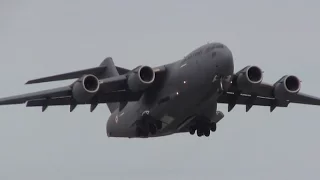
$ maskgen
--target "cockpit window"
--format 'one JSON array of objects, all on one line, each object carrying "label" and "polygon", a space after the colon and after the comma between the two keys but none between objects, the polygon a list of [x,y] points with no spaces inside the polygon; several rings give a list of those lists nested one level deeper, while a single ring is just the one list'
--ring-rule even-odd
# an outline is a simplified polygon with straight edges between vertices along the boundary
[{"label": "cockpit window", "polygon": [[214,48],[223,48],[225,47],[221,44],[216,44],[215,43]]},{"label": "cockpit window", "polygon": [[206,49],[205,52],[209,52],[217,48],[224,48],[224,45],[222,44],[217,43],[215,44],[214,44]]},{"label": "cockpit window", "polygon": [[183,63],[187,60],[193,57],[201,55],[203,52],[200,50],[193,52],[186,56],[185,59],[181,62]]},{"label": "cockpit window", "polygon": [[214,46],[212,46],[208,47],[205,51],[206,53],[209,52],[215,48]]},{"label": "cockpit window", "polygon": [[212,54],[212,58],[214,58],[216,56],[216,52],[213,52]]}]

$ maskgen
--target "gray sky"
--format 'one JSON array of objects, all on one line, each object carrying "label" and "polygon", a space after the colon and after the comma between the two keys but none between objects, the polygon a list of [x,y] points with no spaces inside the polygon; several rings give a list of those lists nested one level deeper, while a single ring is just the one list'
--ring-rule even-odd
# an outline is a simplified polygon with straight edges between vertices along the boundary
[{"label": "gray sky", "polygon": [[[320,86],[315,77],[319,77],[319,55],[320,29],[319,12],[320,4],[317,0],[291,1],[278,0],[258,1],[254,0],[232,1],[189,1],[185,0],[137,1],[44,1],[0,0],[0,81],[2,85],[0,89],[0,96],[7,96],[65,85],[70,81],[28,86],[23,85],[28,79],[97,66],[106,56],[112,56],[117,65],[130,68],[140,64],[153,66],[171,62],[179,59],[197,47],[207,42],[219,41],[227,45],[233,51],[236,71],[247,65],[259,65],[265,72],[264,80],[273,83],[285,74],[296,74],[303,82],[301,91],[320,96]],[[0,179],[6,180],[29,179],[46,179],[50,180],[63,179],[114,179],[156,179],[188,180],[195,179],[244,179],[248,180],[265,179],[320,179],[319,107],[296,105],[291,104],[288,108],[278,108],[272,114],[267,107],[254,107],[246,114],[244,106],[236,106],[233,111],[228,113],[225,104],[217,107],[225,113],[225,118],[218,125],[217,132],[208,138],[200,138],[187,134],[183,134],[151,139],[118,139],[107,138],[105,126],[109,113],[106,105],[99,105],[94,113],[90,113],[88,106],[77,107],[73,113],[69,113],[69,107],[49,107],[45,113],[41,113],[41,108],[27,108],[23,105],[0,107]]]}]

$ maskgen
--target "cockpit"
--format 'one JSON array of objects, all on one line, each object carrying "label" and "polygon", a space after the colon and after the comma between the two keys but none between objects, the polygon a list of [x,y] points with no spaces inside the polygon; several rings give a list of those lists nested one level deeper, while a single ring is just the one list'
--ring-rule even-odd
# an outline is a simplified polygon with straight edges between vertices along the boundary
[{"label": "cockpit", "polygon": [[220,48],[224,48],[224,45],[220,43],[211,43],[213,44],[209,44],[211,45],[205,49],[205,52],[210,52],[215,49]]},{"label": "cockpit", "polygon": [[224,45],[220,43],[209,43],[207,44],[202,46],[196,49],[190,53],[185,57],[183,61],[185,62],[187,60],[200,55],[212,52],[215,49],[220,48],[224,48]]}]

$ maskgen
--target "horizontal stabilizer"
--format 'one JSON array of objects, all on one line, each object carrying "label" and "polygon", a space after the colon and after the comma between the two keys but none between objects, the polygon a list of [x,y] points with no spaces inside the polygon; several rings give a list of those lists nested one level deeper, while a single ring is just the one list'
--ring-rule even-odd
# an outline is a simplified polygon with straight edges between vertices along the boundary
[{"label": "horizontal stabilizer", "polygon": [[31,84],[47,82],[63,80],[67,80],[71,79],[80,78],[82,75],[87,74],[91,74],[96,76],[105,71],[106,67],[100,66],[101,67],[96,67],[88,69],[80,70],[72,72],[62,74],[51,76],[40,78],[27,81],[26,84]]},{"label": "horizontal stabilizer", "polygon": [[[40,78],[31,80],[30,80],[25,84],[32,84],[39,83],[56,81],[74,79],[79,78],[84,75],[87,74],[91,74],[97,76],[97,77],[104,72],[107,68],[106,66],[101,66],[97,67],[81,70],[71,72],[57,75]],[[116,68],[119,73],[119,75],[125,74],[129,72],[130,72],[130,70],[120,67],[116,67]]]}]

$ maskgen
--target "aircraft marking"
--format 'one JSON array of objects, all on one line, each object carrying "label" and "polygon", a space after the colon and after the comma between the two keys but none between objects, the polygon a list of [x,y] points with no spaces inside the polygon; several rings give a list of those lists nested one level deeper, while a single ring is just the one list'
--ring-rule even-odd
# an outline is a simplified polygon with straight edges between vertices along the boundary
[{"label": "aircraft marking", "polygon": [[116,115],[115,118],[115,122],[118,123],[118,115]]},{"label": "aircraft marking", "polygon": [[182,65],[179,67],[181,68],[187,65],[187,63],[186,63]]},{"label": "aircraft marking", "polygon": [[142,112],[142,115],[147,114],[145,115],[149,115],[149,110],[146,110]]}]

